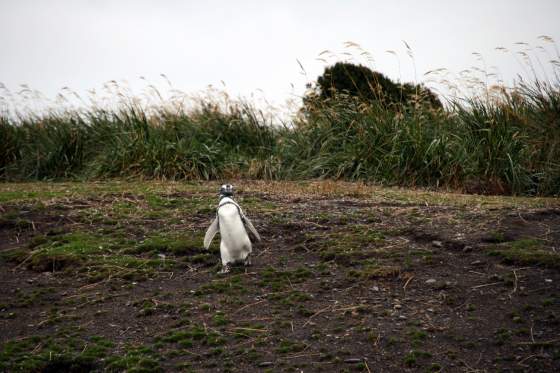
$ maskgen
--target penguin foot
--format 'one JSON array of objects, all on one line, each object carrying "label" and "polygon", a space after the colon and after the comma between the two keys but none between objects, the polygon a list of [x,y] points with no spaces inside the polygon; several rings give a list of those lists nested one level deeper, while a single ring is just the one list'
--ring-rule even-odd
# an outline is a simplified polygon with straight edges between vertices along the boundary
[{"label": "penguin foot", "polygon": [[249,255],[248,255],[245,260],[244,263],[244,265],[245,267],[253,265],[252,264],[251,259]]},{"label": "penguin foot", "polygon": [[231,271],[231,267],[230,263],[226,263],[228,264],[223,265],[221,270],[217,273],[220,274],[226,274],[230,272]]}]

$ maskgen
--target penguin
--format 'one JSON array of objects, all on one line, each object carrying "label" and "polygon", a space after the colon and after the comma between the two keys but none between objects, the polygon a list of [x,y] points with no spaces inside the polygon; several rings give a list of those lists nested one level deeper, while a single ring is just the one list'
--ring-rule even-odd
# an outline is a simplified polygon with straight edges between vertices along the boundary
[{"label": "penguin", "polygon": [[239,205],[233,200],[233,186],[230,184],[223,184],[220,189],[220,197],[216,217],[211,224],[206,232],[204,239],[204,248],[208,249],[215,234],[220,230],[221,241],[220,248],[222,268],[218,273],[222,274],[230,272],[231,265],[241,263],[247,266],[251,264],[250,257],[252,250],[252,244],[246,229],[247,228],[258,241],[262,240],[251,222],[245,215]]}]

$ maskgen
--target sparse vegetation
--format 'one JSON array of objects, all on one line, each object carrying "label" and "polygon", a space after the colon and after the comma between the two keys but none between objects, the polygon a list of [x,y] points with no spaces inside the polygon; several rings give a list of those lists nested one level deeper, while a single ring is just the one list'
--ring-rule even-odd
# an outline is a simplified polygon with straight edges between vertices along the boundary
[{"label": "sparse vegetation", "polygon": [[503,259],[506,263],[522,265],[532,265],[536,264],[556,268],[560,268],[560,254],[554,250],[544,248],[543,243],[538,240],[532,239],[525,239],[523,240],[514,241],[491,247],[489,253],[491,255],[497,256]]},{"label": "sparse vegetation", "polygon": [[0,185],[0,208],[3,212],[0,233],[0,281],[6,284],[0,292],[0,370],[29,372],[54,370],[157,371],[218,371],[247,372],[268,370],[350,371],[397,370],[446,371],[480,359],[479,369],[514,369],[522,359],[533,359],[533,371],[557,371],[560,346],[556,336],[559,273],[554,256],[559,239],[556,227],[560,222],[558,199],[460,195],[369,186],[360,183],[303,181],[291,182],[237,181],[238,200],[263,234],[263,242],[255,245],[253,267],[235,267],[229,275],[219,277],[219,248],[215,243],[207,252],[202,247],[202,235],[213,217],[218,183],[142,181],[129,182],[113,180],[108,182],[21,183]]}]

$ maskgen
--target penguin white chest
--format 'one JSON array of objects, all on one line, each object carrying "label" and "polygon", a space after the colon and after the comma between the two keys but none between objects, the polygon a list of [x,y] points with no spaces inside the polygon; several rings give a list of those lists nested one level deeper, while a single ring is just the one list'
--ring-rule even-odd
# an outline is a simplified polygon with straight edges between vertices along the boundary
[{"label": "penguin white chest", "polygon": [[220,249],[222,264],[225,265],[229,263],[243,262],[252,251],[252,245],[246,230],[239,211],[236,205],[232,204],[225,204],[219,208],[218,213],[220,235],[221,237]]},{"label": "penguin white chest", "polygon": [[231,264],[240,263],[247,265],[251,264],[249,255],[252,251],[252,244],[246,229],[248,229],[255,238],[260,241],[261,239],[258,233],[249,218],[245,216],[240,206],[232,199],[233,191],[233,186],[229,184],[223,184],[220,190],[220,200],[216,217],[207,230],[204,239],[204,247],[208,249],[215,234],[219,231],[221,236],[220,249],[222,265],[222,270],[218,273],[228,273]]}]

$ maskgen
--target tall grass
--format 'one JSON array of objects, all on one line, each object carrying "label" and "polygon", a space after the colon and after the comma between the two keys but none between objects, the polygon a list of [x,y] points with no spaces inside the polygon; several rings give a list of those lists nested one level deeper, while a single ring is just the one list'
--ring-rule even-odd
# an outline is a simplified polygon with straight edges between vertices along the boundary
[{"label": "tall grass", "polygon": [[264,177],[254,166],[255,162],[266,158],[273,153],[276,145],[276,132],[273,126],[250,105],[242,103],[223,109],[208,103],[190,112],[171,113],[164,110],[150,116],[141,107],[131,104],[114,111],[94,110],[83,112],[69,112],[62,114],[48,114],[43,117],[14,120],[5,116],[0,119],[0,138],[2,143],[0,173],[1,179],[49,179],[82,177],[95,178],[122,176],[175,179],[210,179],[231,176]]},{"label": "tall grass", "polygon": [[[552,142],[544,129],[539,133],[531,128],[536,125],[543,125],[543,117],[551,114],[526,105],[521,109],[504,103],[494,104],[472,100],[467,103],[453,102],[451,111],[416,110],[409,108],[398,114],[374,104],[365,106],[350,98],[339,98],[335,105],[321,106],[289,135],[292,139],[285,148],[285,158],[294,161],[305,158],[306,162],[292,163],[290,170],[293,176],[306,178],[323,177],[370,181],[410,186],[442,186],[474,192],[509,194],[554,194],[558,192],[559,163],[558,140]],[[549,131],[556,124],[555,134],[559,132],[557,116],[554,123],[548,123]]]},{"label": "tall grass", "polygon": [[206,179],[239,178],[288,179],[326,178],[369,181],[382,184],[444,188],[480,193],[537,195],[560,195],[560,81],[556,78],[552,83],[536,79],[532,83],[522,82],[512,89],[501,88],[491,96],[486,94],[449,100],[445,109],[431,109],[414,102],[402,103],[400,110],[342,95],[323,101],[318,101],[293,117],[290,123],[279,126],[248,102],[231,100],[225,103],[204,99],[187,108],[163,104],[148,109],[131,98],[110,109],[93,106],[86,110],[53,111],[40,115],[0,115],[0,180],[45,180],[75,178],[89,179],[126,176],[169,179]]}]

